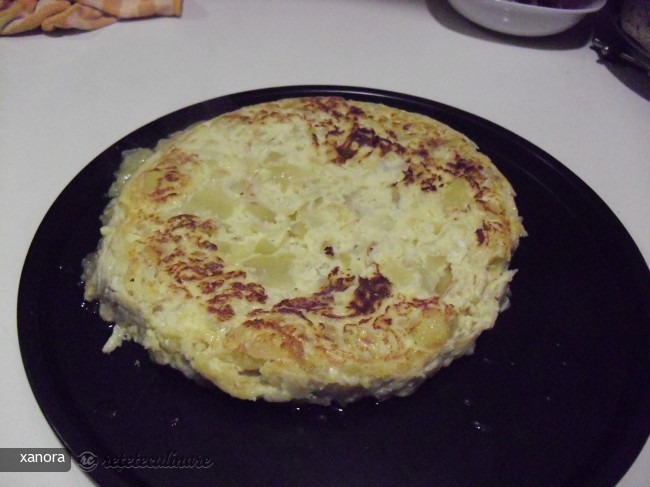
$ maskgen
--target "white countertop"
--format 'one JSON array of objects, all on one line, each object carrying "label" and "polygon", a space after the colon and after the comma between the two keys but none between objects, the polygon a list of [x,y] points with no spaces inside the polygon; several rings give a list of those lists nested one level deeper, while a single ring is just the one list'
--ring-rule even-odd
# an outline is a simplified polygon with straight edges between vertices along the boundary
[{"label": "white countertop", "polygon": [[[235,92],[266,87],[308,84],[332,84],[380,88],[432,99],[484,117],[524,137],[566,165],[598,193],[628,229],[646,259],[650,262],[650,113],[649,90],[636,91],[599,62],[590,47],[588,21],[565,34],[545,39],[512,38],[484,31],[459,17],[444,0],[421,1],[375,0],[221,0],[186,0],[183,16],[117,23],[101,30],[73,35],[34,35],[0,39],[0,243],[2,259],[0,287],[0,368],[3,372],[0,393],[0,447],[59,447],[58,441],[37,406],[23,371],[16,329],[16,305],[18,284],[26,252],[44,214],[68,182],[94,157],[124,135],[169,112],[200,101]],[[75,466],[66,474],[28,474],[0,473],[0,485],[90,485],[90,480]],[[636,487],[650,483],[650,449],[648,445],[619,486]]]}]

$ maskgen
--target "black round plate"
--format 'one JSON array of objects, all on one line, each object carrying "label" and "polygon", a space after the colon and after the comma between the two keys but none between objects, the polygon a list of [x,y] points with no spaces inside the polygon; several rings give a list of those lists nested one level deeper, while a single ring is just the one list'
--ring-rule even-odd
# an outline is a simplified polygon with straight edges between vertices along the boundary
[{"label": "black round plate", "polygon": [[[628,233],[599,197],[559,162],[520,137],[488,121],[446,105],[411,96],[363,88],[308,86],[266,89],[222,97],[179,110],[133,132],[104,151],[67,186],[49,210],[35,236],[24,265],[18,299],[18,331],[25,369],[38,403],[52,427],[77,460],[83,456],[90,476],[102,485],[337,486],[610,486],[616,483],[635,460],[650,432],[650,303],[650,271]],[[151,363],[142,348],[129,342],[108,356],[100,352],[111,327],[99,318],[93,305],[82,301],[81,259],[95,248],[99,237],[99,216],[107,202],[105,195],[125,149],[152,146],[161,138],[192,123],[247,105],[286,97],[332,95],[385,104],[434,117],[471,137],[512,182],[529,236],[523,239],[512,266],[519,269],[512,286],[512,307],[500,316],[494,329],[480,336],[474,355],[460,359],[428,381],[412,396],[377,403],[368,399],[345,408],[238,401],[213,388],[199,386],[172,369]],[[154,468],[157,457],[168,466],[199,456],[210,461],[201,468]]]}]

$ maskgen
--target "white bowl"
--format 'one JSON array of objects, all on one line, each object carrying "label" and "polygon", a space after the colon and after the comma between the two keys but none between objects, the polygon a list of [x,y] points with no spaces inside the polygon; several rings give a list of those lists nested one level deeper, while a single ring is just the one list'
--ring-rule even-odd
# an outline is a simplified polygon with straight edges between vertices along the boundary
[{"label": "white bowl", "polygon": [[469,20],[489,29],[507,34],[522,36],[543,36],[555,34],[567,30],[576,24],[589,13],[596,12],[605,6],[607,0],[594,0],[585,7],[574,9],[565,9],[535,6],[517,3],[510,0],[448,0],[454,9]]}]

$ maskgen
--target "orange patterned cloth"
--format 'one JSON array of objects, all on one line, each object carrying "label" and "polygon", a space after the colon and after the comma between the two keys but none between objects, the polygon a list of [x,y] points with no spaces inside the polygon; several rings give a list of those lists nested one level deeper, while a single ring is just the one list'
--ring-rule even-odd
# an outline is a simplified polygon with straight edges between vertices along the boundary
[{"label": "orange patterned cloth", "polygon": [[56,29],[94,30],[114,23],[121,19],[129,19],[156,16],[181,16],[183,0],[0,0],[0,35],[7,35],[18,34],[40,28],[47,33]]},{"label": "orange patterned cloth", "polygon": [[138,0],[134,1],[122,0],[75,0],[76,2],[102,11],[112,16],[119,18],[137,18],[148,17],[157,15],[172,16],[180,16],[182,8],[182,0],[168,0],[164,1],[158,0]]},{"label": "orange patterned cloth", "polygon": [[52,31],[56,28],[63,29],[94,30],[116,22],[117,18],[105,16],[101,11],[77,3],[56,15],[45,19],[41,25],[42,30],[48,32]]}]

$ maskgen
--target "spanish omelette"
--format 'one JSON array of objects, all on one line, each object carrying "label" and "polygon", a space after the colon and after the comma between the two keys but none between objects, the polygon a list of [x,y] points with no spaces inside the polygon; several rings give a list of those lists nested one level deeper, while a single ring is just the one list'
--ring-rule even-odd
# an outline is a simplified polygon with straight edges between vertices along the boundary
[{"label": "spanish omelette", "polygon": [[524,231],[510,184],[492,163],[467,137],[431,118],[382,105],[333,97],[309,97],[279,100],[246,107],[193,126],[159,142],[155,148],[128,152],[110,192],[112,199],[104,213],[99,247],[84,263],[85,299],[99,300],[101,317],[116,324],[103,351],[111,352],[126,338],[142,344],[156,362],[171,365],[192,378],[207,380],[237,398],[276,401],[300,400],[323,404],[334,401],[344,404],[365,396],[410,395],[423,380],[459,356],[472,352],[477,335],[493,326],[500,311],[508,305],[509,262]]}]

